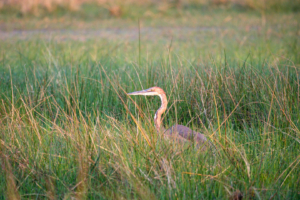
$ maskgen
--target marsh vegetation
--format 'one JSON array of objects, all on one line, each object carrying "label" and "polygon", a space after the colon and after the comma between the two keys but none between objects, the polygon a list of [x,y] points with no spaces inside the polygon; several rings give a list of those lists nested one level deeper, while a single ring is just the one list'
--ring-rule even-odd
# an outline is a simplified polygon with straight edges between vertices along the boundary
[{"label": "marsh vegetation", "polygon": [[[101,20],[96,17],[82,18],[76,14],[48,14],[37,17],[31,14],[20,16],[6,12],[1,13],[0,58],[0,157],[1,162],[0,179],[0,199],[205,199],[226,199],[240,191],[245,199],[299,199],[300,178],[300,100],[299,13],[290,11],[261,11],[213,5],[200,6],[174,7],[162,12],[151,6],[147,13],[139,14],[144,8],[132,6],[130,14],[118,17],[108,16]],[[148,88],[154,86],[160,86],[166,91],[169,102],[169,108],[164,116],[164,124],[166,128],[176,123],[185,125],[199,132],[204,133],[217,149],[217,155],[201,154],[192,143],[187,147],[181,149],[174,143],[165,140],[156,133],[153,122],[154,113],[160,105],[160,99],[155,97],[129,97],[125,93]]]}]

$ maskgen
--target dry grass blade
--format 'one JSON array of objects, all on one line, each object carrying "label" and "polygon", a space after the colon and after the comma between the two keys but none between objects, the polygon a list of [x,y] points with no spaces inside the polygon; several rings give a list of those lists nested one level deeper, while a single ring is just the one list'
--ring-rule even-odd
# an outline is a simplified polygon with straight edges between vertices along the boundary
[{"label": "dry grass blade", "polygon": [[10,164],[9,160],[7,156],[3,155],[3,153],[1,153],[2,161],[2,165],[3,165],[6,176],[6,193],[7,199],[14,200],[20,200],[21,198],[17,189],[16,183],[15,182],[15,178],[13,174],[12,168]]},{"label": "dry grass blade", "polygon": [[57,199],[57,197],[55,191],[54,178],[52,177],[46,177],[46,188],[47,192],[46,194],[49,200],[53,200]]}]

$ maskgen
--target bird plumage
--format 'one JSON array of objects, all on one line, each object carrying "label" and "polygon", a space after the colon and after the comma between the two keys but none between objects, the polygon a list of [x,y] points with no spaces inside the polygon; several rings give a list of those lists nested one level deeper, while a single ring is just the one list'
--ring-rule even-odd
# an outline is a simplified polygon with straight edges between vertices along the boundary
[{"label": "bird plumage", "polygon": [[154,118],[154,121],[155,127],[158,133],[164,133],[164,136],[170,138],[174,138],[179,141],[184,142],[188,140],[196,142],[198,147],[201,147],[201,149],[206,149],[207,141],[207,140],[206,136],[200,133],[196,132],[189,128],[185,126],[181,125],[174,125],[170,128],[166,130],[165,129],[162,125],[162,121],[161,117],[164,112],[166,111],[168,102],[167,99],[166,94],[162,88],[158,87],[151,87],[151,88],[144,90],[128,93],[128,95],[134,95],[155,96],[159,96],[161,100],[161,104],[160,108],[156,111]]}]

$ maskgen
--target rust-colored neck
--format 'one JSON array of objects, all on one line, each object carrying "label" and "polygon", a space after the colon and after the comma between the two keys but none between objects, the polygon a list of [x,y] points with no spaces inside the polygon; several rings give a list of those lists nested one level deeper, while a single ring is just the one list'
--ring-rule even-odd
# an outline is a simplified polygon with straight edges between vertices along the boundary
[{"label": "rust-colored neck", "polygon": [[161,99],[161,106],[156,112],[156,113],[154,117],[154,121],[157,132],[160,133],[162,131],[164,131],[164,127],[162,125],[161,115],[166,111],[167,107],[167,98],[165,93],[163,93],[159,95]]}]

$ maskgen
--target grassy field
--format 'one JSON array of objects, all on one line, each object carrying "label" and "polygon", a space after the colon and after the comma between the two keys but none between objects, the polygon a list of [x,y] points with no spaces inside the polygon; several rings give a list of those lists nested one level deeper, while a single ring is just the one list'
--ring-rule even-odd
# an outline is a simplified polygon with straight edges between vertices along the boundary
[{"label": "grassy field", "polygon": [[[300,14],[296,12],[260,12],[256,10],[241,10],[234,8],[190,6],[182,10],[175,8],[163,12],[151,7],[147,12],[143,12],[143,7],[129,7],[126,15],[117,19],[106,14],[87,17],[93,12],[77,11],[72,14],[48,14],[40,17],[30,16],[21,17],[13,12],[0,13],[0,157],[0,199],[228,199],[242,193],[244,199],[300,199],[300,58],[299,53],[300,41]],[[170,106],[164,117],[164,126],[168,127],[176,123],[186,125],[194,130],[204,133],[216,148],[216,152],[200,153],[192,143],[183,147],[166,140],[155,132],[153,121],[153,115],[160,105],[159,97],[129,97],[125,93],[148,88],[154,86],[160,86],[166,91]]]}]

